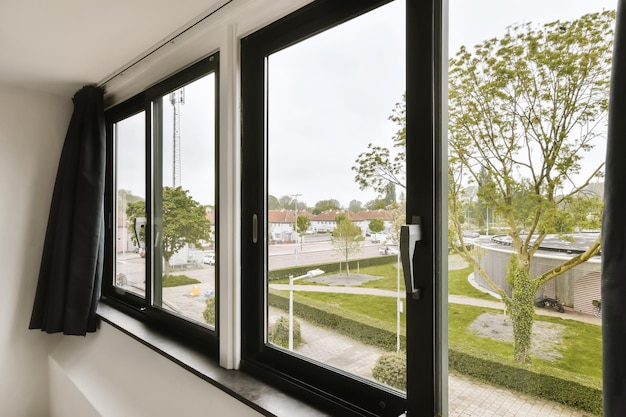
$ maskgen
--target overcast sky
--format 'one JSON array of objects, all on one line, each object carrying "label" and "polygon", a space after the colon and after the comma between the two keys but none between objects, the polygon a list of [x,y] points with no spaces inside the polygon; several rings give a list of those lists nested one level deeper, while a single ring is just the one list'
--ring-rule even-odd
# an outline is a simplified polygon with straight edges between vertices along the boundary
[{"label": "overcast sky", "polygon": [[[397,1],[270,56],[268,81],[269,113],[268,119],[269,165],[268,181],[270,194],[277,196],[303,194],[298,200],[312,206],[319,200],[336,199],[345,207],[353,198],[364,203],[377,197],[372,190],[361,191],[355,183],[352,167],[359,154],[367,149],[368,143],[389,147],[398,126],[388,119],[405,90],[404,33],[404,0]],[[556,20],[571,20],[589,12],[616,8],[616,0],[526,0],[522,2],[495,0],[451,0],[449,4],[449,54],[454,54],[461,45],[472,46],[492,37],[501,37],[509,25],[526,22],[544,23]],[[211,113],[210,102],[198,102],[192,91],[188,91],[185,105],[181,106],[182,183],[201,204],[214,204],[212,136],[213,123],[205,117],[203,129],[190,125],[192,108],[202,108]],[[137,160],[142,157],[129,145],[119,148],[119,188],[125,188],[143,196],[139,184],[143,183],[143,167]],[[171,154],[164,154],[164,185],[171,185]],[[168,112],[165,121],[171,131],[171,105],[167,99],[164,107]],[[593,156],[596,160],[604,158],[604,147],[600,146]],[[198,90],[212,94],[212,89],[199,85]],[[134,123],[133,129],[142,129],[140,123]],[[170,153],[171,142],[164,147]]]},{"label": "overcast sky", "polygon": [[[389,147],[398,126],[389,121],[388,117],[404,91],[404,36],[403,1],[396,2],[271,56],[269,62],[269,192],[276,196],[302,194],[299,198],[310,206],[323,199],[336,199],[345,207],[353,198],[364,203],[377,197],[373,191],[360,191],[354,180],[354,173],[351,169],[358,155],[367,149],[368,142]],[[528,0],[521,2],[494,0],[451,0],[449,4],[449,54],[453,55],[462,44],[470,47],[492,37],[501,37],[510,25],[527,22],[540,23],[571,20],[589,12],[616,8],[616,1],[594,0]],[[595,161],[604,160],[604,144],[600,143],[593,157]]]}]

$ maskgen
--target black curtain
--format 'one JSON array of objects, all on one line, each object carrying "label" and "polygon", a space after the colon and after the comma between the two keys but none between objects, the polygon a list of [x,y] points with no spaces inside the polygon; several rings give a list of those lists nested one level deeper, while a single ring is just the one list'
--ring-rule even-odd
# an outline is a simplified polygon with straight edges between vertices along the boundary
[{"label": "black curtain", "polygon": [[626,189],[626,18],[625,12],[626,0],[620,0],[618,4],[611,81],[607,151],[606,155],[605,202],[603,222],[602,263],[602,310],[603,332],[603,383],[604,417],[626,417],[626,199],[625,195]]},{"label": "black curtain", "polygon": [[97,330],[96,308],[99,297],[103,266],[104,246],[105,137],[103,95],[103,89],[86,85],[73,96],[74,109],[66,136],[58,168],[50,210],[39,275],[39,279],[29,329],[40,329],[49,333],[62,332],[69,335],[82,335]]}]

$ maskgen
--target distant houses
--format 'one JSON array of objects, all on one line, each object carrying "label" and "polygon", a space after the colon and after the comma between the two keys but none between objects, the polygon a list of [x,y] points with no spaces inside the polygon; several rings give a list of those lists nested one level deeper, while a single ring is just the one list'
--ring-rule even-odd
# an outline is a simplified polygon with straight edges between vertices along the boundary
[{"label": "distant houses", "polygon": [[340,214],[344,214],[356,225],[361,229],[364,237],[369,231],[369,222],[374,219],[382,219],[384,223],[385,232],[389,232],[392,227],[393,218],[390,211],[384,210],[368,210],[357,213],[347,210],[329,210],[315,215],[303,210],[268,210],[268,231],[270,240],[277,243],[284,242],[291,242],[296,241],[299,237],[295,229],[296,216],[306,216],[312,221],[307,233],[332,233],[336,226],[335,218]]}]

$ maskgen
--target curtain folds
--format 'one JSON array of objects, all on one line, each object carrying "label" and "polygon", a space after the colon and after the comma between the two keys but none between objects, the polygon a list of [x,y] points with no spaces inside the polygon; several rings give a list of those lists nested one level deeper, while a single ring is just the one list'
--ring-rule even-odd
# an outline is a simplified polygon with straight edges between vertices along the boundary
[{"label": "curtain folds", "polygon": [[40,329],[49,333],[61,332],[68,335],[84,335],[97,329],[96,311],[102,277],[104,248],[104,197],[105,175],[105,139],[103,89],[93,86],[85,86],[73,96],[74,109],[66,136],[58,168],[50,210],[39,275],[39,279],[29,329]]},{"label": "curtain folds", "polygon": [[603,222],[602,261],[603,365],[603,404],[605,417],[626,417],[626,200],[623,195],[626,187],[626,90],[626,0],[620,0],[618,5],[611,79],[611,89],[609,105],[609,118],[605,175],[605,202]]}]

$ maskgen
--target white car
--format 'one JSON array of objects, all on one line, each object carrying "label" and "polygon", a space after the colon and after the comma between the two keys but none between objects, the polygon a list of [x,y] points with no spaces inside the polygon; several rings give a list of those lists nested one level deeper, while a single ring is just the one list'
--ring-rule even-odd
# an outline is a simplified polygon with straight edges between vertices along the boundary
[{"label": "white car", "polygon": [[215,253],[205,254],[202,260],[203,263],[206,264],[211,265],[215,265]]},{"label": "white car", "polygon": [[379,254],[384,255],[398,254],[399,253],[398,248],[394,247],[386,246],[382,247],[379,247],[378,252],[379,250]]}]

